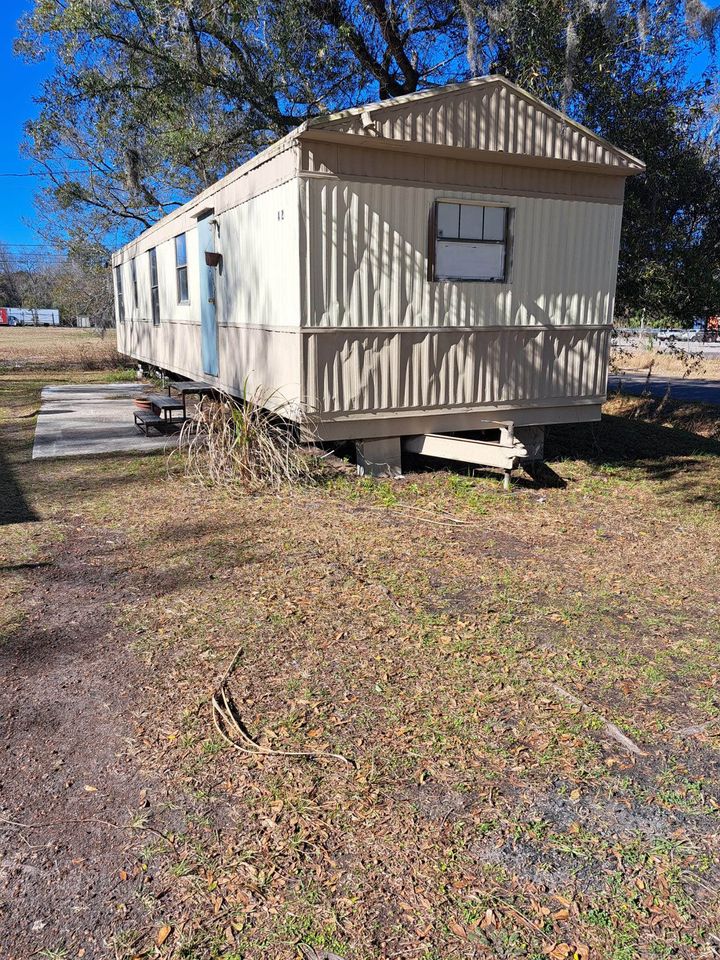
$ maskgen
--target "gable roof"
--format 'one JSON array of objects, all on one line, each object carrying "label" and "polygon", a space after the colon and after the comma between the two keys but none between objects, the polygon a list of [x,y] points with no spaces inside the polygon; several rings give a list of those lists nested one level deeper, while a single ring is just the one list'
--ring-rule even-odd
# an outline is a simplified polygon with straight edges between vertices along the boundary
[{"label": "gable roof", "polygon": [[510,162],[534,163],[545,161],[548,165],[567,166],[586,164],[606,168],[607,172],[630,175],[644,171],[644,163],[521,88],[503,76],[491,75],[448,86],[426,90],[311,119],[298,128],[297,134],[325,131],[332,135],[351,135],[374,139],[482,152],[483,154],[504,153]]},{"label": "gable roof", "polygon": [[405,149],[475,160],[570,169],[590,168],[601,173],[629,176],[645,171],[645,164],[500,75],[491,75],[311,118],[151,226],[113,255],[113,264],[121,263],[123,250],[130,256],[193,225],[198,211],[212,205],[217,211],[231,208],[258,191],[253,173],[262,178],[260,170],[270,161],[292,149],[300,139],[335,139],[348,143],[361,136],[363,145],[384,148]]}]

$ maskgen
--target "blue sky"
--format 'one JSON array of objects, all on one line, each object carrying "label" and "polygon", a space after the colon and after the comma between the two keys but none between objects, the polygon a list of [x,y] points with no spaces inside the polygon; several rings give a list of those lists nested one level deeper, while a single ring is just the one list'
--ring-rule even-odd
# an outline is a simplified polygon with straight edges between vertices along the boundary
[{"label": "blue sky", "polygon": [[[20,150],[24,122],[37,113],[32,99],[49,70],[46,65],[28,64],[13,56],[12,45],[17,32],[17,21],[23,13],[32,8],[32,0],[5,0],[0,5],[0,57],[5,95],[0,114],[0,142],[3,146],[0,156],[0,174],[15,173],[27,173],[31,168],[29,163],[21,157]],[[12,177],[0,176],[0,241],[13,244],[42,242],[33,229],[21,221],[33,219],[33,199],[39,180],[35,177]]]},{"label": "blue sky", "polygon": [[[42,239],[32,227],[34,194],[42,180],[34,176],[7,176],[7,174],[28,174],[32,168],[31,164],[21,156],[20,145],[23,138],[23,126],[26,120],[36,115],[37,109],[33,101],[42,81],[51,72],[47,64],[28,64],[13,56],[12,47],[17,31],[17,22],[24,12],[32,8],[32,0],[3,0],[0,4],[0,61],[2,65],[3,87],[6,94],[0,113],[0,142],[3,148],[0,157],[0,241],[11,245],[42,244]],[[699,55],[693,64],[688,66],[691,71],[699,73],[707,66],[707,56]],[[712,0],[711,6],[720,5],[720,0]]]}]

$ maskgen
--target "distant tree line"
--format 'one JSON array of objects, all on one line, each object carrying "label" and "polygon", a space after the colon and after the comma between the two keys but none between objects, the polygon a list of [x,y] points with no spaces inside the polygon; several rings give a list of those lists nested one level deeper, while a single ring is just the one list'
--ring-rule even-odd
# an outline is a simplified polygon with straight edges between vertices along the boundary
[{"label": "distant tree line", "polygon": [[145,227],[311,115],[486,73],[503,74],[647,162],[647,174],[628,181],[616,310],[624,319],[643,316],[650,322],[689,324],[694,316],[720,309],[720,95],[713,79],[719,13],[698,0],[308,0],[174,0],[164,4],[153,0],[67,0],[62,4],[40,2],[22,21],[16,51],[31,60],[53,55],[54,71],[41,90],[39,117],[27,125],[27,152],[52,174],[43,196],[44,211],[55,229],[71,231],[92,247],[121,240]]},{"label": "distant tree line", "polygon": [[49,255],[45,260],[37,254],[29,258],[16,254],[6,245],[0,243],[0,306],[20,307],[28,309],[59,308],[61,324],[75,325],[78,317],[88,317],[94,326],[105,328],[114,324],[114,304],[111,275],[106,263],[104,250],[77,249],[63,256]]}]

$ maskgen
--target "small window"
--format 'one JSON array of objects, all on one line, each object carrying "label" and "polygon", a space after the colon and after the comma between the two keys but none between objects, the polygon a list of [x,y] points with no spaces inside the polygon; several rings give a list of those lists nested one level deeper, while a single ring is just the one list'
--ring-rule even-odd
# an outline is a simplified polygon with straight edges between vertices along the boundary
[{"label": "small window", "polygon": [[121,266],[119,265],[115,267],[115,278],[117,298],[118,318],[120,322],[125,320],[125,310]]},{"label": "small window", "polygon": [[137,274],[136,260],[134,257],[131,261],[131,277],[133,292],[133,305],[136,310],[138,306],[138,297]]},{"label": "small window", "polygon": [[177,282],[177,295],[179,303],[189,303],[187,265],[186,236],[184,233],[175,237],[176,270]]},{"label": "small window", "polygon": [[151,248],[149,253],[151,299],[152,321],[155,326],[160,323],[159,290],[157,260],[157,253],[156,248]]},{"label": "small window", "polygon": [[504,281],[506,276],[507,208],[468,203],[437,201],[434,208],[434,229],[431,239],[430,262],[430,280],[487,281]]}]

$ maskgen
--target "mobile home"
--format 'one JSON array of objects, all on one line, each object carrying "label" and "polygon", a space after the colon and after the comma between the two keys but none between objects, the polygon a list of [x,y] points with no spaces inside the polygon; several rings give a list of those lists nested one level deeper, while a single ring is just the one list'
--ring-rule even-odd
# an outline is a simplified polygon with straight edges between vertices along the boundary
[{"label": "mobile home", "polygon": [[433,452],[425,438],[500,425],[512,441],[527,427],[598,418],[605,394],[625,178],[644,171],[644,164],[498,75],[313,118],[118,250],[113,257],[119,350],[133,359],[241,395],[245,384],[277,391],[286,402],[313,412],[321,439],[353,439],[392,462],[404,437],[413,448]]}]

